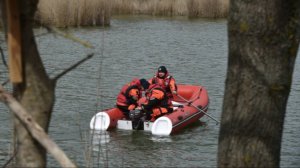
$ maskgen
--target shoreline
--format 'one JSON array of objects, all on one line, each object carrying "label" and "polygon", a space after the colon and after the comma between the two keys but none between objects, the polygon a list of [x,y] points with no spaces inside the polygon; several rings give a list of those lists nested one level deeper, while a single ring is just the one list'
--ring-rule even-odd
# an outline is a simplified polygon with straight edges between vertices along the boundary
[{"label": "shoreline", "polygon": [[104,0],[53,0],[49,1],[45,0],[40,0],[36,14],[35,20],[39,24],[58,27],[69,27],[92,26],[109,26],[112,17],[116,17],[125,15],[130,16],[169,17],[186,17],[189,19],[199,18],[208,19],[217,19],[226,18],[228,14],[229,0],[152,0],[112,0],[108,1]]}]

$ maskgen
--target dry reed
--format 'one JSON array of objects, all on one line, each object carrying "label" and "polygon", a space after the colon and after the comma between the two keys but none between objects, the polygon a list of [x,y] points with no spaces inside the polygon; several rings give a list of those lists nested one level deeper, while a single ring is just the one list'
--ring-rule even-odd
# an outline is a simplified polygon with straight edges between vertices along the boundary
[{"label": "dry reed", "polygon": [[58,26],[58,27],[75,26],[105,25],[109,25],[111,15],[125,15],[123,14],[135,15],[142,14],[142,15],[165,16],[187,16],[191,18],[195,17],[200,18],[223,18],[227,17],[229,5],[229,0],[40,0],[36,17],[37,21],[44,24]]},{"label": "dry reed", "polygon": [[142,14],[158,16],[184,16],[195,17],[216,18],[223,18],[227,16],[229,4],[229,0],[112,0],[112,15],[127,14]]},{"label": "dry reed", "polygon": [[42,24],[51,25],[59,27],[76,26],[80,26],[103,25],[109,25],[110,23],[111,4],[110,1],[104,0],[40,0],[38,7],[38,11],[36,17],[37,22]]}]

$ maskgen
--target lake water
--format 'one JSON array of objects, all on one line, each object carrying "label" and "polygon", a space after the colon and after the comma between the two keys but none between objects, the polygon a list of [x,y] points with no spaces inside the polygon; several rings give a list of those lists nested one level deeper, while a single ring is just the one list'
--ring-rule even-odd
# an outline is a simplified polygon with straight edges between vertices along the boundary
[{"label": "lake water", "polygon": [[[217,161],[217,149],[219,126],[212,120],[206,117],[191,127],[169,137],[157,137],[142,131],[123,131],[115,130],[91,136],[89,125],[90,120],[96,112],[114,106],[116,96],[124,83],[128,82],[134,77],[147,79],[153,76],[157,68],[161,65],[165,65],[178,83],[201,85],[205,87],[208,91],[210,99],[209,114],[220,120],[224,90],[224,84],[227,65],[227,20],[189,20],[182,18],[120,17],[113,19],[109,28],[91,28],[69,29],[68,31],[81,39],[91,42],[95,49],[89,49],[61,37],[51,34],[41,35],[46,31],[42,29],[36,29],[38,46],[48,73],[53,77],[89,53],[95,53],[94,57],[66,75],[58,81],[56,91],[56,101],[49,131],[50,136],[66,153],[72,159],[81,167],[85,166],[102,167],[143,167],[147,166],[156,167],[216,167]],[[300,125],[298,121],[300,117],[299,111],[300,97],[300,63],[298,57],[295,68],[293,83],[289,99],[285,121],[281,157],[281,167],[298,167],[300,163]],[[4,105],[0,103],[0,166],[8,160],[8,156],[12,134],[12,124],[11,116]],[[0,71],[1,83],[7,78],[7,71],[1,63]],[[54,167],[60,165],[49,155],[48,166]],[[1,47],[6,48],[2,41]]]}]

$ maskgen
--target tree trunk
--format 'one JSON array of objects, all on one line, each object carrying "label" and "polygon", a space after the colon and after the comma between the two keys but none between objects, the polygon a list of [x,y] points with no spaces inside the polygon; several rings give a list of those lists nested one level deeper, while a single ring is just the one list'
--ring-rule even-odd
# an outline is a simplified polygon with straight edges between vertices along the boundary
[{"label": "tree trunk", "polygon": [[280,154],[283,126],[286,107],[291,85],[293,71],[299,43],[299,16],[300,2],[295,0],[277,0],[271,1],[251,0],[231,0],[230,5],[230,11],[228,21],[229,47],[229,54],[227,76],[225,87],[225,92],[219,140],[218,159],[218,167],[280,167]]},{"label": "tree trunk", "polygon": [[[24,81],[20,84],[14,85],[14,92],[15,96],[26,110],[31,114],[35,121],[47,132],[54,101],[54,82],[50,80],[46,73],[42,62],[38,52],[33,32],[33,19],[37,6],[38,0],[18,0],[20,13],[21,41],[23,72],[23,77]],[[46,167],[46,153],[44,148],[39,145],[30,135],[23,125],[16,119],[15,120],[16,145],[17,151],[16,161],[18,167]]]}]

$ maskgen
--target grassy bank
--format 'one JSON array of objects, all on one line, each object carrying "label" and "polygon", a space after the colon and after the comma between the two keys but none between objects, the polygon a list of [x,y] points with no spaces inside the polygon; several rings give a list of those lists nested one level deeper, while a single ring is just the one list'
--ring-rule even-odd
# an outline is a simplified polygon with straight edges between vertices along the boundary
[{"label": "grassy bank", "polygon": [[229,0],[40,0],[36,17],[36,20],[44,24],[51,25],[59,27],[76,26],[106,25],[110,25],[110,19],[112,15],[121,15],[125,14],[134,15],[170,16],[186,16],[190,18],[223,18],[227,17],[228,12]]}]

